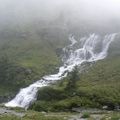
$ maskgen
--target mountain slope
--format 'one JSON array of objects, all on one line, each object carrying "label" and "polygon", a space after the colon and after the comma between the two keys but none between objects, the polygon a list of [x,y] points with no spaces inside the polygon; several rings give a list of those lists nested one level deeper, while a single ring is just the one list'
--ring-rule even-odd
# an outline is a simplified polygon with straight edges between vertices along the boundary
[{"label": "mountain slope", "polygon": [[[7,81],[6,84],[2,84],[6,81],[7,77],[5,77],[1,78],[1,86],[0,91],[1,99],[8,99],[6,96],[6,93],[8,97],[10,95],[8,94],[12,94],[17,91],[21,88],[26,86],[35,81],[40,79],[43,75],[48,74],[55,72],[56,72],[56,67],[58,67],[61,63],[60,57],[61,51],[61,50],[67,43],[68,36],[67,32],[62,29],[61,27],[57,27],[45,26],[41,28],[37,29],[37,26],[32,27],[34,26],[28,28],[25,26],[21,28],[12,26],[10,29],[10,25],[7,29],[0,32],[0,48],[1,64],[5,63],[4,64],[5,70],[7,75],[8,74],[12,75],[11,73],[14,73],[14,79],[13,79],[9,77],[9,81],[11,81],[8,85]],[[12,67],[15,69],[11,69],[4,61],[4,57],[11,65],[9,66],[18,66],[16,67]],[[3,71],[3,66],[2,68],[1,66],[0,70]],[[10,70],[12,72],[10,73],[9,73]]]},{"label": "mountain slope", "polygon": [[[103,106],[107,106],[107,109],[114,109],[118,108],[119,105],[120,107],[120,57],[116,57],[114,60],[114,58],[110,58],[102,61],[100,61],[92,65],[92,67],[91,67],[86,70],[76,79],[76,77],[72,77],[73,81],[72,85],[71,85],[70,89],[68,89],[67,84],[68,84],[70,79],[69,77],[65,79],[61,82],[54,86],[49,87],[39,90],[38,96],[38,100],[32,105],[31,109],[33,109],[37,111],[43,111],[41,110],[47,111],[51,110],[52,111],[62,111],[71,110],[72,108],[81,107],[90,107],[97,108],[95,107],[102,108]],[[73,86],[73,84],[76,80],[76,82]],[[74,87],[74,88],[71,87],[75,86]]]},{"label": "mountain slope", "polygon": [[[92,26],[89,29],[89,25],[86,29],[88,30],[83,30],[84,26],[78,25],[78,23],[75,24],[75,25],[71,23],[67,25],[65,23],[58,20],[59,21],[53,21],[49,23],[42,22],[40,21],[36,23],[25,24],[21,25],[17,24],[14,24],[1,28],[0,33],[0,56],[8,56],[5,58],[9,59],[11,63],[12,61],[14,65],[11,66],[18,66],[13,69],[8,68],[7,72],[13,70],[14,76],[14,81],[11,77],[9,80],[10,81],[9,85],[5,84],[3,84],[3,81],[8,78],[4,78],[1,80],[1,86],[0,91],[1,99],[3,99],[7,100],[9,96],[12,96],[12,98],[19,89],[25,87],[30,84],[37,80],[38,80],[43,76],[47,74],[55,73],[56,71],[56,67],[60,66],[61,62],[60,56],[61,54],[61,49],[65,47],[68,43],[68,37],[69,33],[73,33],[76,35],[76,39],[85,35],[88,35],[92,28],[92,27],[95,28],[91,31],[96,31],[97,29],[98,28]],[[111,51],[109,53],[111,52],[110,56],[114,56],[116,54],[112,51],[116,51],[119,55],[119,48],[118,42],[111,47]],[[100,32],[104,35],[108,29],[106,31],[102,31]],[[2,70],[4,69],[0,68],[2,72]],[[112,31],[116,31],[118,30],[114,30]],[[116,49],[116,45],[117,47],[118,49]]]}]

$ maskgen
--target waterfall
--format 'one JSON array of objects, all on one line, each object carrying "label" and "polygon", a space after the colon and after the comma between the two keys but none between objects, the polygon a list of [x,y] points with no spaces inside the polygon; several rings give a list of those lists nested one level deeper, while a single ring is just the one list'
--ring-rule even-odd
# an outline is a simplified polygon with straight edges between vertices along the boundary
[{"label": "waterfall", "polygon": [[79,40],[75,40],[74,36],[70,36],[69,39],[71,43],[71,44],[66,47],[63,49],[64,53],[62,60],[64,64],[59,68],[59,72],[56,74],[43,76],[43,78],[34,83],[27,87],[20,90],[18,94],[9,102],[4,105],[7,107],[18,107],[25,108],[27,109],[31,103],[32,104],[37,98],[35,97],[37,97],[36,95],[39,89],[40,88],[46,86],[50,85],[49,84],[61,79],[67,76],[67,73],[72,71],[73,70],[75,66],[79,66],[84,62],[91,62],[100,60],[104,59],[107,55],[107,54],[110,44],[114,39],[116,35],[116,33],[108,35],[107,35],[103,37],[99,37],[101,36],[95,34],[91,34],[87,37],[84,37]]}]

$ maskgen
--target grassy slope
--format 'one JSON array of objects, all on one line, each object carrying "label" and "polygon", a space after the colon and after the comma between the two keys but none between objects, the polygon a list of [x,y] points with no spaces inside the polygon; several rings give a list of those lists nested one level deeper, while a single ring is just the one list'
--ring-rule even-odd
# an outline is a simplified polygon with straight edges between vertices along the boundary
[{"label": "grassy slope", "polygon": [[[62,48],[64,46],[66,38],[66,36],[61,33],[62,37],[57,40],[54,39],[57,37],[57,33],[54,34],[54,35],[51,33],[42,33],[45,34],[44,37],[35,33],[30,33],[30,35],[27,35],[27,33],[25,33],[25,37],[21,37],[23,36],[22,33],[17,33],[21,35],[15,36],[10,36],[8,41],[3,45],[2,45],[0,49],[1,49],[1,54],[5,53],[10,57],[14,59],[18,62],[24,66],[29,67],[34,67],[41,70],[43,66],[45,68],[47,66],[44,66],[46,64],[53,65],[53,66],[58,64],[59,60],[56,54],[56,49],[58,48]],[[61,43],[60,39],[64,40]],[[48,37],[51,35],[53,35],[52,37]],[[47,34],[51,34],[49,35],[47,37]],[[59,34],[58,38],[60,36]]]},{"label": "grassy slope", "polygon": [[[25,83],[17,88],[15,86],[16,85],[10,87],[10,85],[8,86],[3,85],[1,81],[0,94],[0,96],[4,96],[5,94],[9,94],[10,91],[16,91],[25,86],[29,84],[34,82],[35,80],[39,80],[43,75],[48,74],[54,73],[56,71],[56,67],[58,67],[61,63],[59,56],[60,52],[61,52],[60,49],[64,47],[68,38],[66,31],[63,30],[60,26],[56,27],[52,27],[49,25],[46,26],[42,25],[40,26],[42,27],[37,28],[38,25],[34,26],[27,25],[20,28],[15,26],[16,27],[13,26],[10,28],[5,29],[1,32],[0,30],[0,56],[2,56],[7,55],[10,60],[21,67],[23,67],[26,69],[31,71],[31,76],[30,74],[28,79],[25,75],[24,80],[22,78],[21,81],[25,81]],[[17,84],[17,80],[13,82]],[[21,74],[22,77],[22,74],[21,73],[17,73],[17,74]],[[16,88],[14,89],[13,89],[14,87]],[[6,90],[5,88],[6,86]]]},{"label": "grassy slope", "polygon": [[70,109],[73,107],[77,107],[81,106],[86,107],[97,107],[102,108],[102,106],[107,105],[110,109],[114,109],[116,106],[120,105],[120,56],[119,49],[120,51],[119,45],[120,41],[119,36],[117,36],[115,41],[112,43],[110,48],[108,57],[104,60],[93,63],[91,67],[86,70],[81,74],[80,75],[80,79],[77,81],[75,90],[72,90],[66,91],[66,86],[69,80],[69,78],[67,78],[61,82],[56,85],[55,87],[53,86],[49,88],[50,87],[40,90],[40,91],[38,95],[38,101],[31,107],[34,109],[38,111],[41,111],[44,107],[45,109],[43,110],[48,110],[59,111],[63,110]]},{"label": "grassy slope", "polygon": [[[16,62],[21,66],[31,70],[32,72],[30,78],[30,80],[26,79],[26,85],[29,84],[38,79],[45,74],[49,74],[54,72],[56,67],[60,65],[60,60],[58,56],[56,55],[60,52],[59,48],[63,48],[65,46],[67,39],[67,32],[60,26],[52,25],[43,26],[41,24],[41,28],[36,26],[32,26],[28,25],[23,28],[14,28],[3,31],[6,33],[0,35],[0,55],[7,54],[7,55],[12,61]],[[72,93],[67,93],[63,90],[64,86],[60,87],[60,88],[64,94],[65,92],[65,98],[63,97],[61,101],[59,101],[58,105],[56,104],[58,107],[63,104],[63,108],[65,104],[69,109],[72,105],[79,106],[94,106],[93,102],[97,107],[101,105],[110,100],[110,104],[118,103],[120,102],[119,99],[120,95],[119,94],[120,89],[119,88],[120,85],[119,80],[119,62],[120,58],[115,56],[115,54],[119,55],[119,47],[118,43],[115,42],[112,46],[110,52],[114,50],[111,54],[112,57],[103,61],[101,61],[92,66],[94,68],[90,68],[88,72],[81,75],[80,79],[77,84],[77,87],[75,92],[77,93],[76,95],[72,95]],[[0,92],[0,96],[10,92],[11,90],[11,85],[10,87],[2,85],[2,81],[1,83]],[[17,88],[18,91],[20,87],[26,86],[22,85]],[[103,97],[103,103],[100,103],[100,102]],[[63,84],[66,82],[67,84],[67,78]],[[14,88],[12,91],[15,90]],[[54,95],[53,98],[54,100]]]},{"label": "grassy slope", "polygon": [[105,104],[107,105],[112,104],[110,105],[120,104],[120,57],[116,57],[118,58],[108,59],[107,59],[103,61],[98,62],[95,66],[94,64],[93,67],[89,69],[88,73],[85,73],[81,75],[81,78],[79,82],[78,80],[78,90],[86,93],[89,99],[91,96],[91,100],[98,102],[101,104],[105,105]]},{"label": "grassy slope", "polygon": [[64,111],[72,109],[74,107],[97,107],[102,108],[102,106],[107,105],[110,109],[114,109],[117,105],[120,105],[120,57],[115,57],[117,58],[109,58],[102,61],[100,61],[94,64],[86,71],[81,74],[79,79],[76,84],[76,88],[73,90],[69,90],[68,92],[65,88],[68,81],[67,77],[62,83],[60,82],[57,86],[50,87],[40,90],[39,94],[38,95],[38,100],[32,107],[32,109],[39,111],[43,110],[48,111],[59,111],[63,110]]}]

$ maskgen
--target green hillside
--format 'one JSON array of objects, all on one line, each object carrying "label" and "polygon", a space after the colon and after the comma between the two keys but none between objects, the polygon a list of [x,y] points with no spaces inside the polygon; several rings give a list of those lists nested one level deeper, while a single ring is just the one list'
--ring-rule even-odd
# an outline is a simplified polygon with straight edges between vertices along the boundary
[{"label": "green hillside", "polygon": [[[101,108],[104,106],[108,106],[108,109],[116,109],[116,107],[120,105],[120,57],[118,56],[119,57],[105,59],[105,60],[92,64],[92,67],[89,68],[80,74],[78,78],[74,77],[78,74],[71,73],[72,77],[69,77],[56,85],[58,86],[48,87],[43,89],[39,91],[38,98],[38,100],[33,104],[32,109],[39,111],[45,110],[46,111],[66,111],[70,110],[75,107],[85,107]],[[69,89],[68,85],[72,85],[71,86]]]},{"label": "green hillside", "polygon": [[[19,91],[19,89],[27,86],[35,81],[40,79],[44,75],[53,73],[57,72],[57,68],[62,63],[60,57],[62,48],[68,44],[68,32],[59,24],[55,25],[48,24],[50,25],[41,25],[41,29],[38,25],[33,26],[27,25],[21,28],[13,27],[9,28],[3,32],[0,36],[0,57],[1,55],[0,62],[0,77],[1,75],[0,82],[1,82],[0,89],[0,103],[7,100],[13,98],[15,94]],[[115,105],[120,103],[119,99],[120,95],[119,94],[120,90],[119,88],[120,84],[119,77],[120,68],[119,63],[120,59],[119,55],[119,34],[111,45],[109,52],[108,58],[102,61],[100,61],[94,64],[88,69],[86,71],[79,75],[81,77],[77,81],[75,89],[71,90],[70,89],[66,91],[66,86],[69,82],[69,77],[64,80],[60,84],[58,83],[57,87],[48,89],[48,91],[45,87],[45,97],[44,94],[44,89],[38,94],[38,100],[35,104],[36,107],[43,104],[42,108],[50,109],[54,109],[54,107],[59,109],[63,109],[70,108],[76,106],[101,107],[101,106],[109,104],[114,107]],[[55,101],[56,104],[47,108],[43,105],[49,104],[49,102],[46,103],[46,93],[47,95],[47,99]],[[72,78],[73,84],[74,82],[74,78]],[[60,94],[59,97],[55,94]],[[37,109],[34,106],[33,109]],[[69,88],[73,86],[67,87]],[[43,97],[41,95],[42,93]],[[40,99],[39,101],[39,95]],[[76,95],[71,95],[74,94]]]},{"label": "green hillside", "polygon": [[120,0],[0,0],[0,120],[120,120],[120,12]]},{"label": "green hillside", "polygon": [[[68,34],[62,27],[58,26],[51,27],[51,25],[45,26],[46,25],[41,25],[41,27],[26,25],[20,28],[16,26],[10,26],[2,31],[0,31],[0,60],[1,58],[0,65],[3,65],[1,66],[0,71],[4,71],[0,73],[1,79],[0,77],[1,84],[0,91],[0,95],[2,100],[7,98],[6,96],[12,95],[13,97],[13,92],[17,93],[19,89],[26,86],[35,81],[41,79],[42,76],[48,74],[55,73],[58,66],[60,66],[61,62],[60,56],[62,48],[67,45],[68,39]],[[1,74],[5,73],[4,74],[4,75]]]}]

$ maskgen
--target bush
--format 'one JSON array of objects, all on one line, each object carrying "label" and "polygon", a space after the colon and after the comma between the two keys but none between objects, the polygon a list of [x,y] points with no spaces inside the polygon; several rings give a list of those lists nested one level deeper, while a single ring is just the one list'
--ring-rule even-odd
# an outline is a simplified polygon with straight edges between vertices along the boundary
[{"label": "bush", "polygon": [[47,111],[51,110],[52,104],[51,102],[39,101],[36,102],[29,108],[39,112],[43,111],[47,112]]},{"label": "bush", "polygon": [[68,80],[68,82],[65,89],[66,90],[70,92],[70,91],[74,91],[76,88],[76,84],[79,79],[80,79],[79,76],[78,70],[76,66],[75,69],[70,73],[69,74],[67,78]]},{"label": "bush", "polygon": [[90,114],[88,113],[83,113],[82,118],[89,118],[90,116]]},{"label": "bush", "polygon": [[39,90],[37,99],[39,100],[46,101],[59,100],[65,99],[67,97],[67,93],[66,95],[65,92],[63,90],[55,89],[51,87],[46,87],[44,88],[43,88]]}]

